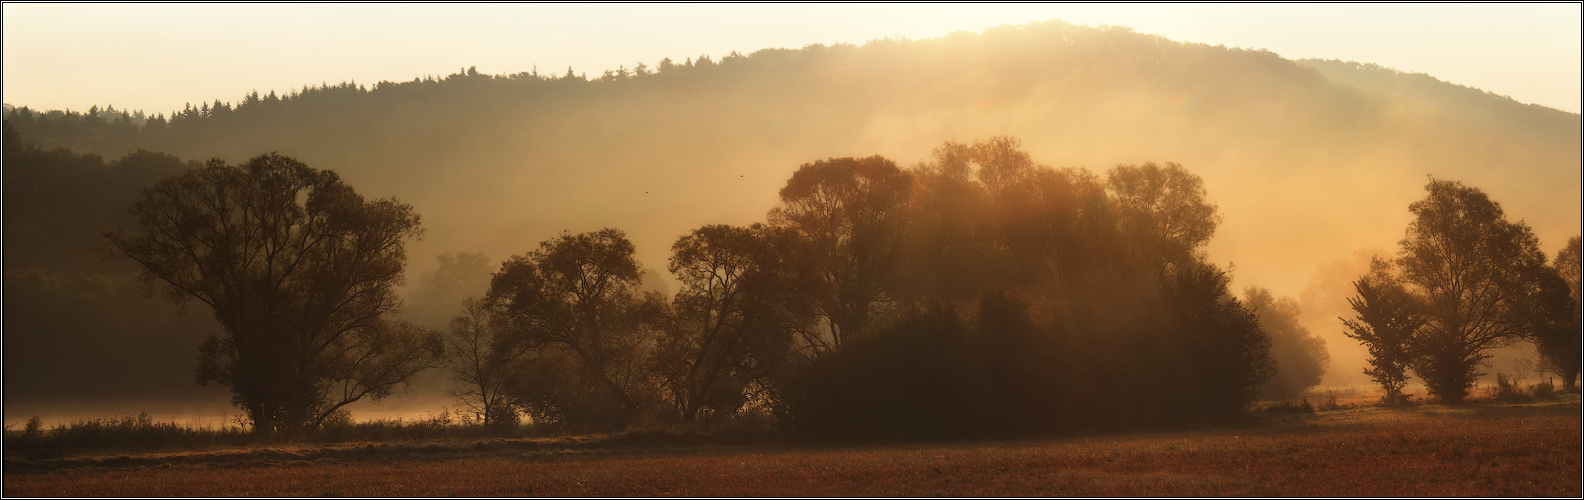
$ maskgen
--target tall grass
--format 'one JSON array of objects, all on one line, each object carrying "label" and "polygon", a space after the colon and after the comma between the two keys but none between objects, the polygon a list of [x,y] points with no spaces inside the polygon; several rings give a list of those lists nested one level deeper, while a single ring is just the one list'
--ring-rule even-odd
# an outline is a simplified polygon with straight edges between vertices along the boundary
[{"label": "tall grass", "polygon": [[487,436],[500,437],[525,437],[544,434],[547,430],[524,425],[514,429],[496,429],[486,434],[480,426],[454,422],[449,413],[414,420],[388,419],[354,423],[348,418],[329,422],[321,429],[310,433],[265,435],[253,433],[244,423],[214,427],[156,421],[144,411],[136,416],[87,419],[80,419],[46,429],[38,417],[33,417],[22,430],[6,429],[4,437],[5,453],[34,459],[86,454],[136,453],[167,451],[191,451],[292,443],[334,443],[354,441],[394,441],[472,438]]},{"label": "tall grass", "polygon": [[1519,403],[1543,400],[1556,399],[1558,395],[1554,385],[1549,379],[1529,385],[1527,389],[1523,387],[1521,381],[1510,378],[1503,374],[1498,372],[1495,385],[1487,387],[1485,391],[1485,396],[1488,400],[1507,403]]},{"label": "tall grass", "polygon": [[[5,455],[34,459],[54,458],[77,455],[97,455],[208,450],[288,444],[423,441],[542,438],[585,434],[557,423],[537,423],[483,427],[478,421],[444,411],[438,414],[412,419],[395,418],[356,422],[348,414],[334,415],[318,430],[305,433],[256,434],[238,417],[234,425],[215,427],[156,421],[145,412],[135,416],[76,420],[46,429],[38,417],[32,417],[22,430],[6,429],[4,437]],[[710,441],[726,444],[746,444],[768,441],[773,425],[766,415],[753,414],[720,419],[714,431],[707,434]],[[667,430],[652,430],[611,436],[616,442],[697,436],[693,433]]]},{"label": "tall grass", "polygon": [[22,431],[7,430],[4,437],[6,454],[18,453],[35,458],[48,458],[90,451],[128,451],[141,452],[171,449],[199,449],[252,444],[253,436],[241,427],[227,426],[218,429],[178,424],[174,422],[158,422],[145,412],[135,416],[77,420],[45,430],[38,416],[33,417]]},{"label": "tall grass", "polygon": [[304,441],[328,443],[373,441],[434,440],[456,439],[548,437],[564,434],[564,427],[554,424],[535,424],[493,425],[487,430],[475,420],[455,417],[447,409],[438,414],[409,420],[401,418],[353,422],[350,418],[334,419],[327,421],[323,428],[307,437]]}]

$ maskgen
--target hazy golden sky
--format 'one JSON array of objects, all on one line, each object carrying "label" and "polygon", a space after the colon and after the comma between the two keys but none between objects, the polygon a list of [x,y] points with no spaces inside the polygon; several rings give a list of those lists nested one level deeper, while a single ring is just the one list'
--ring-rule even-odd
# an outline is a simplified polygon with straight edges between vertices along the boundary
[{"label": "hazy golden sky", "polygon": [[41,109],[85,109],[95,104],[167,114],[189,102],[234,101],[250,90],[285,92],[307,84],[412,80],[415,76],[448,74],[470,66],[495,75],[533,70],[562,74],[568,66],[594,77],[607,69],[672,59],[813,44],[854,43],[885,37],[930,38],[953,32],[1052,19],[1091,25],[1119,25],[1181,41],[1267,49],[1291,59],[1316,57],[1371,62],[1576,113],[1580,110],[1580,8],[1579,4],[1473,5],[1149,5],[1127,4],[1083,5],[651,5],[227,4],[223,5],[15,4],[4,4],[4,102]]}]

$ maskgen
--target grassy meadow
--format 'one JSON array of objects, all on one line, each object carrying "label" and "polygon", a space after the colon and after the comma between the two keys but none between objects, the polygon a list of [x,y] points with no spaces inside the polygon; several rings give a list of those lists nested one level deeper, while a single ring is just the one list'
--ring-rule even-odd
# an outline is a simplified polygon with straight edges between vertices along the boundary
[{"label": "grassy meadow", "polygon": [[201,446],[196,450],[67,455],[45,458],[15,454],[16,432],[8,433],[4,485],[5,496],[945,496],[1575,496],[1580,494],[1580,404],[1576,394],[1514,404],[1490,398],[1464,407],[1422,404],[1391,408],[1367,404],[1322,402],[1309,412],[1294,404],[1255,412],[1255,417],[1238,426],[1169,433],[1075,436],[1044,440],[827,447],[781,443],[730,445],[708,437],[660,433],[634,433],[612,436],[476,438],[456,433],[419,439]]}]

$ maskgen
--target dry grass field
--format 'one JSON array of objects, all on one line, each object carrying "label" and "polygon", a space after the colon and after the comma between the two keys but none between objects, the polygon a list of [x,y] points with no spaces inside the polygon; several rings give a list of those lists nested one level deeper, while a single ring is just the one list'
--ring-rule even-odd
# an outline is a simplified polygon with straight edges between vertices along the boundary
[{"label": "dry grass field", "polygon": [[1488,403],[1461,407],[1421,405],[1398,409],[1366,406],[1266,417],[1245,426],[1192,432],[1080,437],[1038,441],[869,446],[863,447],[699,446],[662,440],[618,442],[574,439],[330,445],[108,457],[69,457],[43,460],[5,459],[4,496],[937,496],[1580,496],[1580,407],[1577,395],[1558,401],[1517,405]]}]

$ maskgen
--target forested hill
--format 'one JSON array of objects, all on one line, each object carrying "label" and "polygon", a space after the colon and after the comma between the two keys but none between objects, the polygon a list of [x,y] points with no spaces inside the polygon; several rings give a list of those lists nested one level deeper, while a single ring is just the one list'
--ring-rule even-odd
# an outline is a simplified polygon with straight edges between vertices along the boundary
[{"label": "forested hill", "polygon": [[1455,117],[1482,128],[1488,133],[1519,137],[1545,136],[1549,140],[1576,139],[1580,116],[1535,104],[1524,104],[1507,97],[1478,89],[1444,82],[1423,73],[1407,73],[1369,63],[1347,62],[1335,60],[1303,59],[1298,64],[1316,69],[1326,78],[1421,107],[1438,109],[1449,117]]},{"label": "forested hill", "polygon": [[1208,250],[1215,261],[1236,261],[1239,281],[1293,294],[1315,266],[1361,248],[1395,243],[1428,174],[1479,186],[1536,229],[1548,251],[1577,230],[1579,219],[1579,115],[1523,104],[1475,90],[1369,65],[1310,60],[1295,62],[1269,52],[1177,42],[1116,27],[1087,27],[1054,21],[913,41],[896,40],[669,60],[586,79],[568,72],[486,75],[467,70],[449,76],[369,85],[346,83],[206,103],[165,117],[8,110],[7,119],[28,140],[116,158],[140,148],[188,159],[222,158],[235,162],[273,150],[340,173],[369,197],[396,196],[421,212],[429,235],[408,252],[416,269],[423,270],[443,251],[483,251],[495,260],[523,252],[558,231],[621,227],[630,232],[646,265],[662,269],[672,240],[704,223],[744,223],[762,218],[790,173],[800,164],[827,157],[881,154],[910,165],[942,142],[1005,135],[1021,138],[1035,159],[1102,171],[1117,163],[1175,161],[1203,177],[1225,220]]}]

